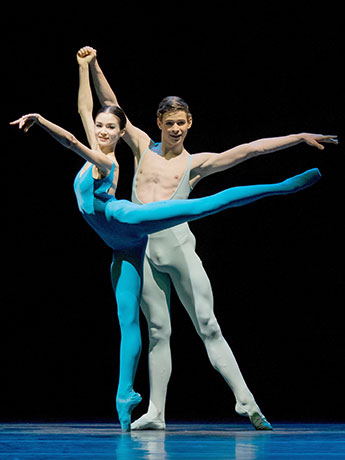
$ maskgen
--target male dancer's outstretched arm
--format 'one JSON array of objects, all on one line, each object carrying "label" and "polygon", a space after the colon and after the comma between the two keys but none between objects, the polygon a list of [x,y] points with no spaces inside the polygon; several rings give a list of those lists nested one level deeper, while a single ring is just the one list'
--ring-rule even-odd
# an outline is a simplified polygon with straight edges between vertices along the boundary
[{"label": "male dancer's outstretched arm", "polygon": [[237,146],[221,153],[210,153],[206,152],[193,155],[194,175],[199,175],[201,179],[207,176],[230,168],[244,161],[254,157],[282,150],[304,142],[321,150],[325,148],[320,142],[338,144],[337,136],[333,135],[328,135],[304,133],[299,134],[270,138],[265,138]]}]

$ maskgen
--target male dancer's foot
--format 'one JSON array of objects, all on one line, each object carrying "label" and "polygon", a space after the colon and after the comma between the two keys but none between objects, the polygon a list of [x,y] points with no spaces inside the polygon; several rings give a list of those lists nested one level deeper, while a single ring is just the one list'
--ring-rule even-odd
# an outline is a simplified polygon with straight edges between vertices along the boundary
[{"label": "male dancer's foot", "polygon": [[150,402],[149,411],[131,424],[131,430],[166,430],[166,425],[164,419],[160,415],[152,402]]},{"label": "male dancer's foot", "polygon": [[[248,404],[242,404],[237,402],[235,409],[239,415],[249,417],[252,424],[256,430],[273,430],[272,426],[261,412],[255,401]],[[165,430],[166,426],[165,421],[158,416],[157,412],[153,410],[149,410],[149,411],[137,420],[131,424],[131,430]]]},{"label": "male dancer's foot", "polygon": [[116,406],[118,414],[121,427],[122,431],[130,431],[131,427],[131,414],[135,407],[141,402],[142,398],[139,393],[137,393],[132,390],[129,394],[124,397],[117,396],[116,402]]},{"label": "male dancer's foot", "polygon": [[239,415],[249,417],[252,424],[256,430],[273,430],[272,426],[267,420],[261,412],[257,404],[253,400],[253,402],[246,404],[242,404],[237,401],[235,408],[236,411]]}]

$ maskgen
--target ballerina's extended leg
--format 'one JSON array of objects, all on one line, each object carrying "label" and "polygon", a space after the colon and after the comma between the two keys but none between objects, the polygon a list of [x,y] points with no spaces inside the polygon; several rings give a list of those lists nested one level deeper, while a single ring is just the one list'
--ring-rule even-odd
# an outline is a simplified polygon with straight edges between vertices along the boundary
[{"label": "ballerina's extended leg", "polygon": [[299,175],[290,178],[280,183],[241,186],[228,189],[213,195],[197,199],[181,200],[172,200],[155,202],[142,205],[124,203],[120,200],[110,201],[107,205],[105,211],[107,220],[110,221],[113,219],[121,223],[133,225],[138,227],[138,233],[145,235],[163,230],[185,222],[199,219],[219,212],[229,208],[242,206],[272,195],[283,195],[297,192],[310,186],[317,182],[322,177],[318,169],[310,169]]}]

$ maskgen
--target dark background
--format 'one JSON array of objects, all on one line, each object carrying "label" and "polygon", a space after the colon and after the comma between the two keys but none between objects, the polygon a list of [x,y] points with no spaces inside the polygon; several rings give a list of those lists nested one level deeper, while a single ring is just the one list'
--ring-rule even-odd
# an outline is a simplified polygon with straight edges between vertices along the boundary
[{"label": "dark background", "polygon": [[[344,420],[344,343],[343,338],[344,276],[344,156],[340,115],[343,105],[344,63],[342,14],[331,1],[319,8],[312,2],[289,3],[263,2],[256,6],[243,3],[210,3],[192,8],[192,3],[141,4],[98,4],[63,7],[11,6],[3,16],[3,76],[8,79],[3,87],[4,115],[2,178],[5,182],[5,222],[8,231],[3,241],[4,281],[2,308],[3,323],[1,420],[115,420],[115,395],[118,373],[119,329],[109,275],[111,252],[83,220],[76,205],[72,183],[83,161],[35,127],[26,136],[7,123],[28,112],[38,112],[85,140],[77,110],[78,71],[75,55],[80,46],[91,45],[97,49],[99,62],[132,122],[158,141],[160,134],[155,122],[155,109],[163,96],[176,94],[188,100],[195,121],[184,146],[191,152],[220,151],[254,139],[304,132],[339,134],[340,146],[326,145],[324,152],[302,144],[288,150],[250,160],[226,172],[212,176],[197,186],[191,197],[203,196],[230,186],[278,181],[312,167],[318,167],[324,178],[307,191],[285,197],[273,197],[190,224],[197,239],[197,249],[212,282],[217,319],[262,410],[270,420]],[[209,363],[203,345],[175,294],[172,300],[172,335],[173,373],[169,387],[166,414],[167,420],[238,421],[231,392]],[[124,142],[117,150],[121,171],[117,197],[129,199],[133,167],[132,154]],[[148,398],[146,322],[142,316],[143,351],[134,388],[144,396],[144,402],[136,409],[133,419],[145,411]]]}]

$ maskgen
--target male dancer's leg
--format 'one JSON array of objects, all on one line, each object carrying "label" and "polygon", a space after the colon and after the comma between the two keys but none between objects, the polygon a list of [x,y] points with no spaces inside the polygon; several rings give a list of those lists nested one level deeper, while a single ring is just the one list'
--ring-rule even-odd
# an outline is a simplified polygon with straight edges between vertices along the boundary
[{"label": "male dancer's leg", "polygon": [[[241,415],[249,415],[253,424],[257,429],[270,429],[270,426],[263,416],[246,384],[231,350],[223,337],[213,312],[213,297],[210,283],[200,259],[195,252],[195,236],[187,229],[187,234],[182,238],[179,246],[169,245],[173,240],[173,236],[170,232],[157,242],[157,238],[151,239],[150,244],[151,252],[159,254],[159,259],[162,265],[159,269],[168,271],[170,275],[157,270],[153,262],[147,262],[145,274],[142,305],[149,324],[150,346],[149,366],[150,374],[150,403],[148,412],[130,426],[135,430],[152,429],[165,429],[164,411],[167,387],[171,370],[171,361],[169,344],[170,332],[170,321],[168,304],[170,292],[170,277],[173,282],[179,296],[189,314],[198,333],[204,342],[209,357],[212,364],[222,375],[234,393],[237,403],[236,408],[241,407]],[[164,246],[164,237],[167,241]]]},{"label": "male dancer's leg", "polygon": [[213,310],[213,296],[210,281],[203,267],[201,260],[195,252],[195,245],[191,244],[184,244],[184,251],[185,257],[175,262],[179,263],[178,271],[174,268],[170,274],[173,284],[182,303],[186,309],[199,335],[203,341],[210,361],[214,368],[219,371],[233,392],[236,400],[236,411],[241,415],[249,416],[252,423],[256,429],[273,429],[262,414],[251,393],[244,379],[231,349],[223,336]]}]

